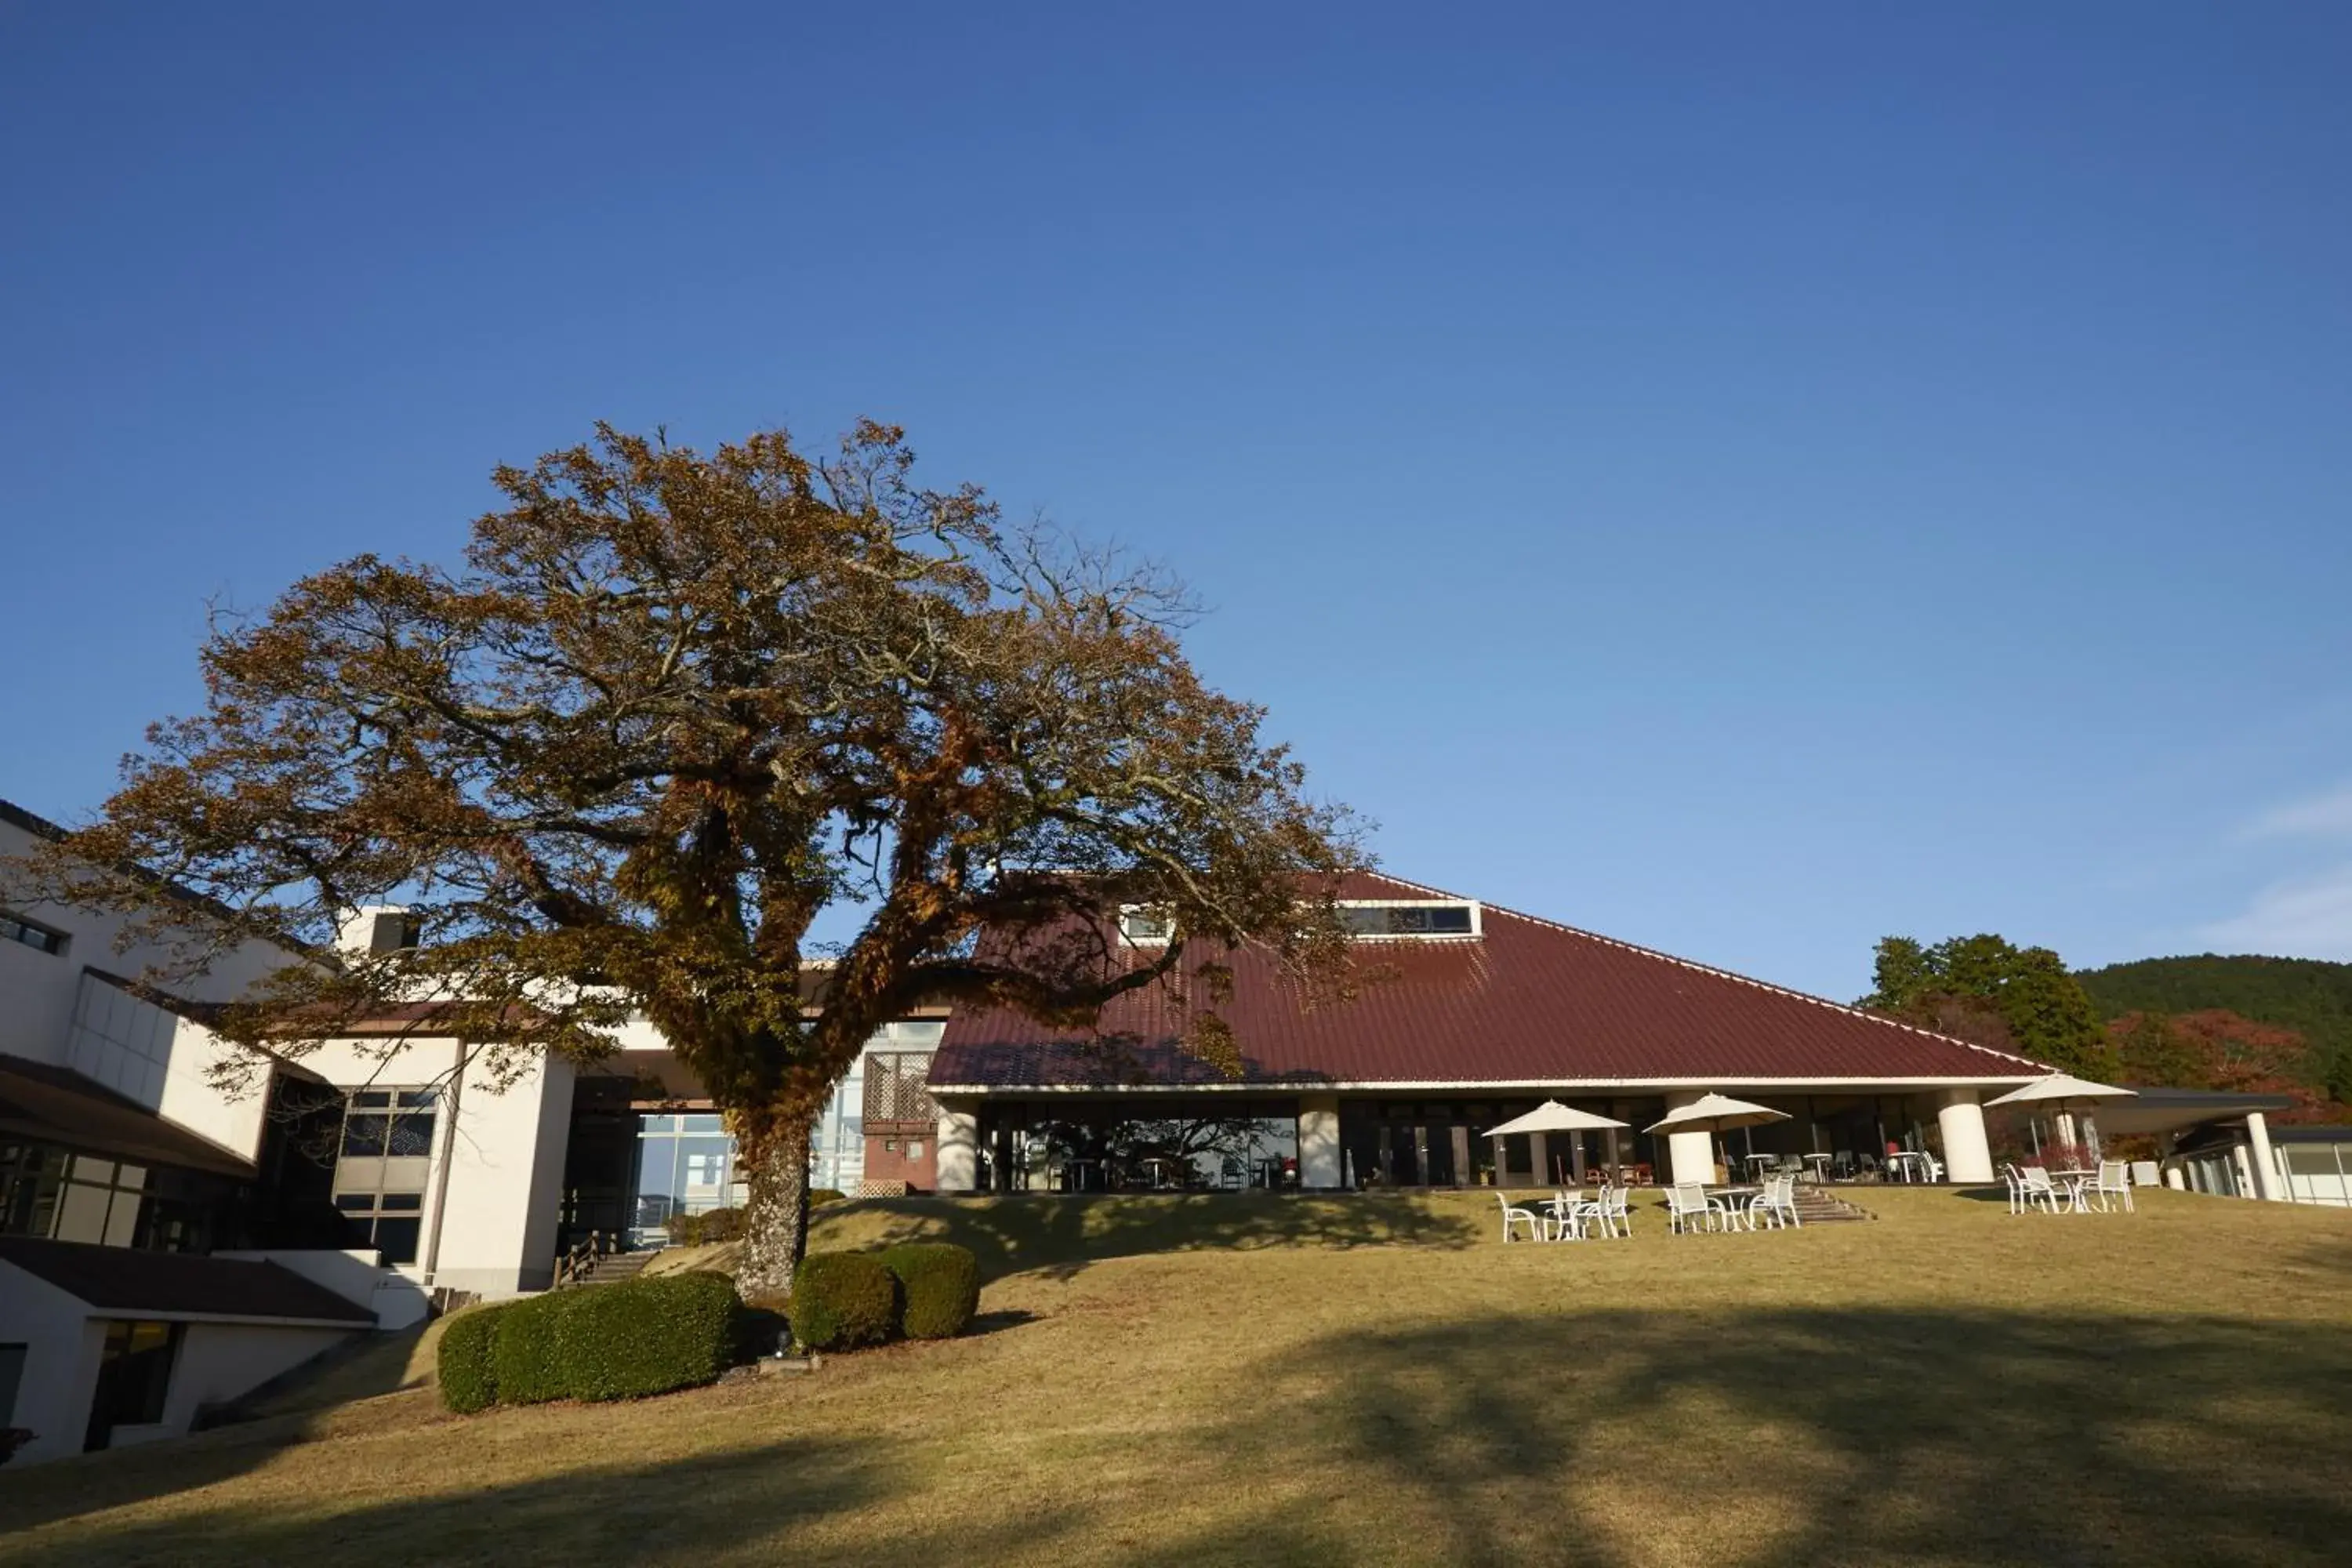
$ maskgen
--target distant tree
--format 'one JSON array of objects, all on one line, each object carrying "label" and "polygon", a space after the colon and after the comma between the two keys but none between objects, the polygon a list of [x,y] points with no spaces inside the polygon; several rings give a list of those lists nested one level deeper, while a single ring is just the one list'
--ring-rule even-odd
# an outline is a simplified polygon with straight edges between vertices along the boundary
[{"label": "distant tree", "polygon": [[[392,1001],[438,1004],[426,1033],[460,1035],[516,1071],[542,1051],[597,1060],[632,1014],[650,1017],[726,1114],[750,1178],[744,1288],[780,1290],[804,1247],[810,1123],[869,1035],[921,1002],[1013,1006],[1049,1022],[1084,1027],[1112,997],[1155,984],[1180,993],[1201,1054],[1232,1062],[1223,954],[1251,943],[1313,985],[1340,984],[1347,947],[1329,893],[1357,851],[1345,812],[1307,798],[1298,764],[1259,735],[1263,711],[1204,686],[1181,653],[1182,596],[1162,579],[1007,531],[979,491],[917,489],[900,431],[866,424],[827,461],[810,460],[779,431],[700,453],[600,426],[597,440],[495,475],[508,504],[478,521],[459,570],[362,556],[298,583],[259,620],[218,626],[202,651],[206,710],[158,725],[99,816],[36,868],[53,890],[229,942],[251,935],[324,948],[356,906],[405,903],[421,921],[420,948],[290,967],[220,1024],[255,1051],[292,1058]],[[1163,949],[1124,949],[1110,930],[1128,905],[1154,909],[1172,931]],[[104,870],[142,864],[217,902],[167,900],[154,879]],[[824,916],[853,935],[826,946],[812,934]]]},{"label": "distant tree", "polygon": [[2325,1089],[2339,1102],[2352,1102],[2352,963],[2248,955],[2205,954],[2137,961],[2084,972],[2077,976],[2106,1019],[2149,1013],[2174,1016],[2210,1010],[2225,1011],[2245,1019],[2291,1029],[2305,1040],[2309,1055],[2296,1074],[2302,1081]]},{"label": "distant tree", "polygon": [[2309,1054],[2307,1042],[2296,1031],[2249,1019],[2220,1008],[2176,1015],[2140,1012],[2112,1021],[2107,1026],[2116,1042],[2125,1077],[2133,1084],[2289,1097],[2295,1101],[2294,1109],[2278,1114],[2284,1121],[2325,1120],[2340,1110],[2305,1074]]},{"label": "distant tree", "polygon": [[2097,1078],[2117,1070],[2112,1046],[2094,1005],[2054,951],[2041,947],[2018,948],[1996,934],[1951,938],[1928,947],[1908,937],[1887,937],[1877,944],[1874,991],[1857,1005],[1874,1012],[2031,1058],[2069,1072]]}]

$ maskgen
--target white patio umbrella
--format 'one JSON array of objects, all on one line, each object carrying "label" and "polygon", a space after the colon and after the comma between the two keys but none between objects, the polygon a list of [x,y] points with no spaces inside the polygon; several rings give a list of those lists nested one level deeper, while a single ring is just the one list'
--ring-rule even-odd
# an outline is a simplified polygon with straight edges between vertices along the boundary
[{"label": "white patio umbrella", "polygon": [[[1626,1129],[1631,1124],[1570,1107],[1549,1099],[1535,1110],[1489,1130],[1484,1136],[1496,1140],[1507,1135]],[[1496,1147],[1496,1167],[1499,1173],[1502,1168],[1502,1153],[1499,1142]],[[1549,1179],[1550,1173],[1538,1173],[1538,1179]]]},{"label": "white patio umbrella", "polygon": [[1628,1123],[1569,1107],[1556,1100],[1548,1100],[1535,1110],[1489,1130],[1483,1135],[1490,1138],[1533,1132],[1595,1131],[1629,1128]]},{"label": "white patio umbrella", "polygon": [[2008,1105],[2030,1105],[2055,1110],[2091,1106],[2103,1100],[2137,1097],[2136,1090],[2096,1083],[2063,1073],[2054,1072],[2033,1082],[1984,1102],[1987,1107]]},{"label": "white patio umbrella", "polygon": [[1791,1118],[1789,1113],[1710,1091],[1686,1106],[1668,1111],[1665,1117],[1643,1131],[1651,1133],[1705,1132],[1712,1134]]},{"label": "white patio umbrella", "polygon": [[[2023,1087],[1984,1102],[1987,1107],[2015,1105],[2057,1112],[2093,1109],[2100,1100],[2137,1097],[2135,1090],[2084,1079],[2061,1072],[2054,1072]],[[2038,1124],[2029,1116],[2029,1128],[2037,1155],[2040,1152]]]}]

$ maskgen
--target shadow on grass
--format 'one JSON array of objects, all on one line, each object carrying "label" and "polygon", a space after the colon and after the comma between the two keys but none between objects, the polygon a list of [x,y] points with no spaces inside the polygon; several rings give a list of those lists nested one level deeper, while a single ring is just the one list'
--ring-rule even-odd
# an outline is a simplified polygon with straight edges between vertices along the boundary
[{"label": "shadow on grass", "polygon": [[[515,1484],[457,1489],[349,1509],[284,1507],[267,1513],[248,1506],[215,1513],[79,1531],[67,1542],[27,1538],[15,1523],[0,1543],[0,1560],[143,1565],[296,1563],[392,1559],[422,1563],[620,1563],[645,1562],[772,1562],[762,1540],[855,1511],[888,1521],[891,1492],[899,1481],[881,1449],[840,1439],[811,1436],[657,1465],[583,1468]],[[1053,1534],[1062,1523],[1049,1509],[1034,1521],[992,1531],[950,1521],[926,1527],[877,1528],[893,1552],[919,1553],[915,1560],[989,1561],[1035,1530]]]},{"label": "shadow on grass", "polygon": [[985,1280],[1034,1270],[1066,1279],[1105,1258],[1190,1250],[1236,1250],[1297,1246],[1349,1247],[1381,1245],[1463,1247],[1478,1242],[1486,1214],[1456,1202],[1409,1194],[1020,1194],[999,1197],[873,1199],[826,1206],[813,1247],[866,1247],[919,1239],[951,1241],[972,1248]]},{"label": "shadow on grass", "polygon": [[1443,1533],[1432,1545],[1452,1559],[1499,1562],[1540,1555],[1604,1565],[1696,1560],[1717,1565],[1807,1562],[2341,1563],[2352,1526],[2352,1338],[2340,1326],[2076,1317],[1987,1311],[1781,1310],[1735,1315],[1622,1312],[1487,1317],[1456,1325],[1336,1339],[1267,1370],[1265,1402],[1305,1415],[1289,1447],[1330,1455],[1361,1496],[1403,1498]]},{"label": "shadow on grass", "polygon": [[[958,1510],[929,1494],[938,1466],[887,1437],[808,1436],[663,1465],[580,1468],[523,1482],[339,1506],[339,1498],[231,1497],[190,1516],[82,1521],[67,1535],[5,1540],[0,1559],[119,1564],[341,1562],[355,1542],[393,1543],[406,1561],[763,1563],[814,1554],[837,1563],[1037,1561],[1136,1564],[1207,1561],[1705,1563],[1713,1568],[1797,1563],[2338,1563],[2351,1534],[2352,1340],[2339,1326],[1969,1310],[1779,1309],[1742,1313],[1624,1310],[1486,1314],[1457,1322],[1333,1334],[1225,1374],[1198,1395],[1198,1421],[1155,1438],[1171,1479],[1091,1486],[1088,1439],[964,1454],[990,1480]],[[499,1435],[453,1423],[446,1482],[466,1474],[466,1443]]]}]

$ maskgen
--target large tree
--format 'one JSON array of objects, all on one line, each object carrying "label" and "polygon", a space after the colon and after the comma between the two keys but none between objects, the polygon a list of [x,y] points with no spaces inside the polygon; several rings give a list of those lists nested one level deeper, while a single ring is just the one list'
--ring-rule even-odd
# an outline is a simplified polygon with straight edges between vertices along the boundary
[{"label": "large tree", "polygon": [[2113,1046],[2088,995],[2054,951],[2044,947],[2017,947],[1997,934],[1984,933],[1926,945],[1909,937],[1889,936],[1876,945],[1874,992],[1857,1005],[1885,1016],[2035,1058],[2063,1070],[2095,1078],[2110,1077],[2117,1070]]},{"label": "large tree", "polygon": [[[1183,600],[1164,579],[1006,529],[980,491],[919,488],[900,431],[865,424],[820,462],[773,431],[704,454],[601,426],[594,441],[495,475],[507,504],[478,521],[459,568],[362,556],[303,580],[257,618],[217,624],[200,654],[208,699],[202,713],[158,724],[97,818],[61,845],[44,873],[68,891],[216,943],[257,935],[327,952],[352,910],[381,900],[415,912],[419,947],[291,966],[222,1019],[224,1033],[264,1056],[292,1057],[390,1002],[436,1004],[419,1031],[463,1036],[511,1072],[544,1051],[593,1061],[629,1014],[648,1016],[727,1114],[750,1176],[746,1290],[781,1289],[805,1246],[807,1136],[813,1117],[874,1029],[921,1003],[1010,1005],[1062,1026],[1084,1026],[1118,994],[1153,984],[1184,992],[1202,1053],[1231,1059],[1235,1045],[1217,1018],[1225,953],[1257,943],[1318,984],[1341,975],[1345,946],[1329,899],[1357,847],[1345,812],[1307,799],[1299,766],[1260,735],[1262,710],[1206,688],[1181,651]],[[1119,908],[1139,904],[1171,922],[1165,948],[1123,949],[1113,933]],[[89,868],[144,867],[209,901],[168,897],[156,878]]]}]

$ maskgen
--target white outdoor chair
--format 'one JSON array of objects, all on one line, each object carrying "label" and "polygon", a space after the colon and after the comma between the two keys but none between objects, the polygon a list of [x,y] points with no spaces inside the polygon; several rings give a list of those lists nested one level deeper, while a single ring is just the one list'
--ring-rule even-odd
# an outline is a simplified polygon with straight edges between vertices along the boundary
[{"label": "white outdoor chair", "polygon": [[1696,1230],[1714,1230],[1727,1228],[1730,1217],[1728,1212],[1719,1201],[1708,1197],[1699,1184],[1683,1184],[1667,1186],[1664,1191],[1667,1205],[1671,1232],[1677,1234]]},{"label": "white outdoor chair", "polygon": [[1570,1221],[1580,1237],[1590,1237],[1597,1230],[1603,1237],[1614,1237],[1616,1233],[1610,1218],[1611,1188],[1603,1184],[1593,1199],[1586,1200],[1576,1194],[1570,1194]]},{"label": "white outdoor chair", "polygon": [[2014,1163],[2004,1162],[2001,1166],[2002,1176],[2008,1191],[2009,1212],[2013,1215],[2022,1214],[2026,1206],[2025,1186]]},{"label": "white outdoor chair", "polygon": [[1767,1178],[1762,1190],[1748,1205],[1749,1228],[1755,1228],[1759,1222],[1768,1222],[1777,1227],[1784,1226],[1801,1226],[1801,1223],[1795,1199],[1795,1179],[1791,1174]]},{"label": "white outdoor chair", "polygon": [[1581,1239],[1584,1233],[1580,1221],[1581,1201],[1580,1193],[1559,1191],[1543,1205],[1549,1216],[1544,1221],[1547,1239],[1555,1240]]},{"label": "white outdoor chair", "polygon": [[2102,1160],[2100,1163],[2095,1192],[2102,1212],[2111,1212],[2111,1199],[2119,1199],[2123,1212],[2136,1212],[2128,1171],[2125,1162]]},{"label": "white outdoor chair", "polygon": [[1941,1184],[1945,1178],[1945,1168],[1933,1153],[1923,1151],[1917,1160],[1925,1173],[1925,1178],[1928,1183]]},{"label": "white outdoor chair", "polygon": [[1506,1195],[1499,1192],[1496,1194],[1502,1211],[1504,1244],[1508,1244],[1513,1238],[1512,1231],[1515,1224],[1526,1226],[1528,1241],[1541,1241],[1549,1238],[1545,1222],[1535,1211],[1512,1205]]},{"label": "white outdoor chair", "polygon": [[2045,1168],[2029,1165],[2020,1172],[2023,1190],[2022,1196],[2028,1207],[2039,1204],[2053,1215],[2064,1212],[2072,1205],[2068,1195],[2058,1188]]},{"label": "white outdoor chair", "polygon": [[1597,1226],[1601,1236],[1612,1238],[1630,1236],[1629,1189],[1603,1185],[1593,1201],[1580,1205],[1579,1216],[1588,1234]]}]

